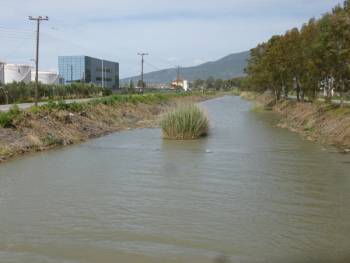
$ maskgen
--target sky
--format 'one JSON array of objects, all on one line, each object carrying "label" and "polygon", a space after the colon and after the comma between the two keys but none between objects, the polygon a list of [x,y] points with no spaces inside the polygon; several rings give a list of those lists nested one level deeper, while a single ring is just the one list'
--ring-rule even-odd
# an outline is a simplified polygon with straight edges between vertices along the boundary
[{"label": "sky", "polygon": [[28,20],[28,16],[49,16],[49,21],[41,23],[40,46],[40,69],[57,71],[57,57],[62,55],[86,55],[119,62],[121,78],[140,74],[140,59],[137,52],[147,52],[145,67],[146,72],[177,66],[193,66],[204,62],[216,60],[229,54],[248,50],[276,34],[281,34],[292,27],[299,27],[310,18],[320,16],[342,1],[335,0],[178,0],[59,0],[0,0],[0,61],[11,63],[32,64],[35,56],[35,23]]}]

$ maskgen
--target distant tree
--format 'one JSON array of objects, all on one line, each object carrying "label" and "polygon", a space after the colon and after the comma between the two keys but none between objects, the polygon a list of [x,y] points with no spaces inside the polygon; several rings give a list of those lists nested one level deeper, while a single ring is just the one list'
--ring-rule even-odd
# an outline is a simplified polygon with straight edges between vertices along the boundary
[{"label": "distant tree", "polygon": [[200,90],[200,89],[204,88],[205,81],[201,79],[198,79],[194,81],[192,87],[194,90]]},{"label": "distant tree", "polygon": [[217,91],[222,90],[223,90],[224,86],[224,81],[221,79],[215,79],[214,83],[214,87]]},{"label": "distant tree", "polygon": [[209,77],[205,82],[205,89],[210,90],[215,89],[215,79],[213,77]]}]

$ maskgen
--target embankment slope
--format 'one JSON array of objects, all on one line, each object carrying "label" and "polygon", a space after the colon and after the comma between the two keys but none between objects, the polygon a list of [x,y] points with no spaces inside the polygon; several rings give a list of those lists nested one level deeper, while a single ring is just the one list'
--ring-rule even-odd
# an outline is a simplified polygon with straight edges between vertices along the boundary
[{"label": "embankment slope", "polygon": [[[292,100],[286,100],[275,103],[273,98],[267,94],[255,96],[251,94],[250,98],[255,98],[258,107],[264,107],[272,110],[281,116],[278,126],[282,128],[286,128],[294,132],[301,134],[309,140],[317,141],[325,145],[332,145],[344,152],[350,152],[350,107],[342,107],[338,105],[324,103],[322,102],[299,102]],[[243,94],[245,98],[248,94]]]},{"label": "embankment slope", "polygon": [[61,146],[69,145],[83,142],[91,138],[99,137],[109,133],[127,129],[151,127],[157,125],[157,116],[165,110],[179,103],[202,101],[211,98],[216,95],[187,95],[182,96],[168,94],[170,95],[138,95],[122,97],[123,95],[118,96],[101,100],[97,100],[90,103],[80,104],[45,106],[37,108],[35,107],[25,111],[21,111],[14,119],[9,127],[5,128],[0,128],[0,163],[13,157],[27,153],[45,150]]}]

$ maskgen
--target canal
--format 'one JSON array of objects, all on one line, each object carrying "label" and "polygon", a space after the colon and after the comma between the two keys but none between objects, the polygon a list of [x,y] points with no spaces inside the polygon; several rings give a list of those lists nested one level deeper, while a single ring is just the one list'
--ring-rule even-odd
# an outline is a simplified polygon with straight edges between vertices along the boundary
[{"label": "canal", "polygon": [[272,113],[255,113],[250,110],[251,105],[237,97],[227,96],[202,103],[211,120],[211,136],[202,140],[187,142],[162,141],[160,129],[142,129],[117,133],[79,145],[20,158],[0,166],[0,262],[13,263],[101,263],[130,262],[134,263],[223,262],[224,255],[228,262],[303,262],[350,262],[350,157],[304,140],[298,135],[276,127],[277,117]]}]

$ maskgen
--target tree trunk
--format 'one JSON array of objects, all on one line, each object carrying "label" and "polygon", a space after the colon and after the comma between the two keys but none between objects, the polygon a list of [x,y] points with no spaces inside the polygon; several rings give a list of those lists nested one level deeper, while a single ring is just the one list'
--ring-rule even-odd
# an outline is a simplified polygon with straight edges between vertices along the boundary
[{"label": "tree trunk", "polygon": [[294,89],[296,90],[297,100],[299,103],[300,101],[300,87],[299,82],[296,76],[293,80]]},{"label": "tree trunk", "polygon": [[304,89],[301,89],[301,102],[304,102],[305,100],[305,93]]},{"label": "tree trunk", "polygon": [[341,107],[344,107],[344,97],[345,85],[344,81],[341,82],[340,97],[341,97],[340,104]]}]

